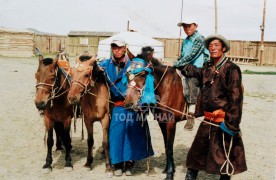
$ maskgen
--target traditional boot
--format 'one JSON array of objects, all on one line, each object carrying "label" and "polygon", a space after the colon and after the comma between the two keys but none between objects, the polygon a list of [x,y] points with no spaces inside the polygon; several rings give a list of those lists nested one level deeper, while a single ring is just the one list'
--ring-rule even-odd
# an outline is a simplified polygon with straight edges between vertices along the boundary
[{"label": "traditional boot", "polygon": [[185,180],[196,180],[198,172],[198,170],[196,170],[188,168],[187,171],[186,175]]},{"label": "traditional boot", "polygon": [[194,116],[195,108],[195,104],[189,104],[188,109],[188,115],[189,115],[186,123],[184,127],[185,130],[191,131],[193,130],[194,122]]},{"label": "traditional boot", "polygon": [[219,180],[230,180],[231,178],[231,176],[225,175],[221,175]]},{"label": "traditional boot", "polygon": [[132,170],[135,162],[133,161],[128,161],[126,162],[125,163],[125,175],[128,176],[132,176],[133,173]]}]

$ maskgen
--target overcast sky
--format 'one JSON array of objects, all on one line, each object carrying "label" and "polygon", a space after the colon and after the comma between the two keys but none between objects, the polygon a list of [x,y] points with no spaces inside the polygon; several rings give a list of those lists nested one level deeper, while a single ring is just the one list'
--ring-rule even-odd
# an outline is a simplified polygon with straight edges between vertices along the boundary
[{"label": "overcast sky", "polygon": [[[142,34],[153,37],[158,37],[179,38],[179,28],[175,25],[181,20],[181,6],[182,0],[0,0],[0,26],[18,28],[34,28],[40,31],[59,34],[66,35],[72,30],[83,31],[100,31],[119,32],[127,30],[127,22],[130,21],[130,28],[142,33]],[[260,26],[262,23],[264,0],[217,0],[218,10],[218,33],[232,40],[261,40],[261,35]],[[215,33],[214,23],[215,15],[214,0],[183,0],[183,19],[188,16],[196,18],[199,24],[198,28],[199,32],[205,36]],[[267,0],[265,30],[264,41],[276,41],[276,0]],[[182,37],[185,37],[183,30]]]}]

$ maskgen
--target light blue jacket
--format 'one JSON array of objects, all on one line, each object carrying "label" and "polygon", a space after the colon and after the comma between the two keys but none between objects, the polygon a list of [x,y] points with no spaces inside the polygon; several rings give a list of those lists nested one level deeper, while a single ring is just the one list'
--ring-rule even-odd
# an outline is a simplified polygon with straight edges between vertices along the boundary
[{"label": "light blue jacket", "polygon": [[[204,41],[204,36],[203,36],[196,31],[195,32],[192,36],[185,38],[183,42],[182,43],[181,51],[181,55],[178,63],[177,61],[175,66],[183,66],[187,64],[192,64],[197,67],[203,67],[203,63],[209,59],[209,51],[205,48]],[[196,40],[198,44],[195,44]]]}]

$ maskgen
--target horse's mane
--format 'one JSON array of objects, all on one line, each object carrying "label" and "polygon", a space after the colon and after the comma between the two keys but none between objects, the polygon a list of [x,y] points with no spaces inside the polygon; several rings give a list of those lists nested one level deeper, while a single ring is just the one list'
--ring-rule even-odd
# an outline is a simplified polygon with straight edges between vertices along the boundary
[{"label": "horse's mane", "polygon": [[169,74],[173,74],[174,77],[178,76],[177,72],[176,74],[175,72],[175,68],[174,68],[170,66],[166,67],[168,66],[163,64],[157,59],[153,58],[151,62],[153,65],[153,70],[157,77],[161,77],[163,76],[163,72],[164,74],[166,70],[167,71],[166,74],[168,73]]},{"label": "horse's mane", "polygon": [[98,79],[96,80],[103,83],[106,83],[106,79],[104,73],[104,72],[99,66],[96,60],[93,64],[93,68],[92,75],[93,80],[94,80]]},{"label": "horse's mane", "polygon": [[153,57],[150,62],[154,65],[152,66],[164,66],[158,59]]},{"label": "horse's mane", "polygon": [[42,60],[42,63],[46,66],[53,63],[53,58],[46,58]]},{"label": "horse's mane", "polygon": [[79,57],[79,59],[82,63],[83,62],[88,60],[92,58],[92,56],[82,55]]}]

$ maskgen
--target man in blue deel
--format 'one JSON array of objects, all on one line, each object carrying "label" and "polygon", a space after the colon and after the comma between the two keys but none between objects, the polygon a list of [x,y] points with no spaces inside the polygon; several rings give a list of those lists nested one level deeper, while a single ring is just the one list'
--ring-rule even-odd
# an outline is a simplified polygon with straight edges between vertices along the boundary
[{"label": "man in blue deel", "polygon": [[146,125],[142,125],[141,118],[139,118],[137,112],[130,111],[124,107],[124,103],[128,82],[124,82],[127,70],[131,62],[127,54],[126,44],[123,38],[119,37],[114,37],[111,43],[111,58],[99,62],[99,66],[101,66],[105,72],[106,78],[110,88],[111,100],[115,104],[112,110],[111,121],[109,131],[110,159],[112,164],[114,168],[114,176],[121,176],[124,170],[126,175],[128,176],[132,175],[132,168],[134,164],[134,161],[141,160],[148,157],[154,155],[153,150],[151,145],[150,136]]}]

